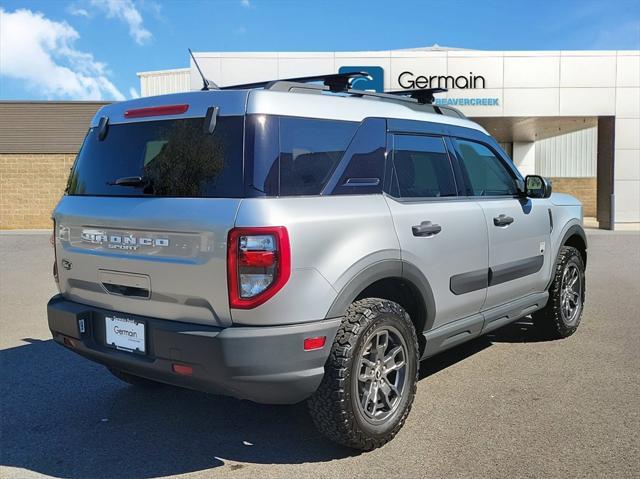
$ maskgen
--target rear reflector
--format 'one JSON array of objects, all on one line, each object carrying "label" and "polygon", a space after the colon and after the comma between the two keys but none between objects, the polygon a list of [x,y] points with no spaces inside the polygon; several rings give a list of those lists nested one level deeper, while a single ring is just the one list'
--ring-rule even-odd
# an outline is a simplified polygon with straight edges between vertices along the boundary
[{"label": "rear reflector", "polygon": [[276,260],[275,252],[271,251],[240,251],[238,257],[238,263],[240,266],[253,267],[269,267],[274,265]]},{"label": "rear reflector", "polygon": [[193,369],[191,366],[174,363],[173,365],[172,363],[172,369],[175,373],[186,376],[191,376],[193,373]]},{"label": "rear reflector", "polygon": [[175,115],[185,113],[189,108],[189,104],[179,104],[177,105],[168,105],[152,107],[148,107],[130,110],[125,111],[124,115],[126,119],[168,115]]},{"label": "rear reflector", "polygon": [[322,337],[306,338],[304,341],[304,350],[309,351],[323,348],[326,342],[326,336],[320,336]]}]

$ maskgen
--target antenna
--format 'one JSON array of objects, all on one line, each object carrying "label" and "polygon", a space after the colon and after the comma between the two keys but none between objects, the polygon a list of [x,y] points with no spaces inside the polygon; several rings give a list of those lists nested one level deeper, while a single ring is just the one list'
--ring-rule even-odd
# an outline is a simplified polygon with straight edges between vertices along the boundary
[{"label": "antenna", "polygon": [[188,50],[195,65],[202,79],[203,83],[203,87],[200,91],[205,91],[213,89],[219,89],[218,85],[212,81],[207,79],[204,75],[191,49],[189,47]]}]

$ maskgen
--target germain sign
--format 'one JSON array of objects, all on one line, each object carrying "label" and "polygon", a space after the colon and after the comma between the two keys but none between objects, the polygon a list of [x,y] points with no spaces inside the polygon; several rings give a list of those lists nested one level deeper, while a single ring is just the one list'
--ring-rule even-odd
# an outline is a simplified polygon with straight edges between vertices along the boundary
[{"label": "germain sign", "polygon": [[[444,88],[449,90],[462,89],[486,89],[486,79],[481,75],[475,75],[472,71],[467,75],[451,76],[453,75],[416,75],[410,71],[404,71],[398,77],[398,83],[401,88],[410,90],[411,89]],[[479,107],[490,106],[499,106],[499,98],[476,97],[472,98],[462,97],[449,97],[445,98],[436,98],[433,105],[440,106],[467,107],[474,106]]]},{"label": "germain sign", "polygon": [[[481,75],[475,75],[472,71],[467,75],[454,76],[450,75],[416,75],[410,71],[403,71],[398,77],[399,86],[404,89],[446,88],[450,90],[461,89],[486,89],[486,79]],[[384,92],[384,71],[381,66],[343,66],[339,68],[339,73],[347,73],[365,71],[369,73],[370,78],[357,78],[352,84],[352,88],[380,92]],[[476,97],[470,98],[443,97],[435,99],[434,104],[440,106],[469,107],[469,106],[486,107],[499,106],[499,98]]]},{"label": "germain sign", "polygon": [[437,106],[452,106],[456,107],[469,106],[499,106],[499,98],[476,97],[478,98],[435,98],[433,104]]},{"label": "germain sign", "polygon": [[378,66],[341,66],[338,71],[338,73],[350,73],[363,71],[369,73],[369,78],[357,78],[351,83],[351,87],[355,89],[365,90],[379,92],[384,92],[384,71],[382,67]]},{"label": "germain sign", "polygon": [[428,76],[420,75],[416,76],[411,71],[404,71],[398,77],[398,82],[401,88],[406,89],[446,88],[449,89],[472,89],[485,88],[485,78],[480,75],[475,75],[471,72],[466,76],[460,75],[455,77],[451,75],[434,75]]}]

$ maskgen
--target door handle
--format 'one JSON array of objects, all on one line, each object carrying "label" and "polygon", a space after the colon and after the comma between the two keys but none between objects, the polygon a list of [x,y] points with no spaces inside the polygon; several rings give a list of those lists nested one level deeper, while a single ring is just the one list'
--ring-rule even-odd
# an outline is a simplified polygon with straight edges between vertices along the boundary
[{"label": "door handle", "polygon": [[442,229],[440,225],[431,223],[431,221],[423,221],[420,225],[416,225],[412,226],[412,231],[414,236],[419,237],[432,236],[439,233]]},{"label": "door handle", "polygon": [[493,220],[495,226],[500,226],[498,227],[507,226],[514,222],[514,220],[512,217],[504,215],[505,214],[501,214],[497,217],[494,217]]}]

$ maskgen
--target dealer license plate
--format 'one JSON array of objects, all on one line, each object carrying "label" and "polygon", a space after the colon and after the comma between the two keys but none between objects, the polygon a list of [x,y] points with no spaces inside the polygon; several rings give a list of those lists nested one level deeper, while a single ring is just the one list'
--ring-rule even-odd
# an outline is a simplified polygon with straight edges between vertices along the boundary
[{"label": "dealer license plate", "polygon": [[138,352],[145,353],[145,323],[128,318],[113,316],[106,316],[105,321],[106,341],[107,345],[123,350],[131,352]]}]

